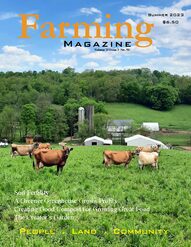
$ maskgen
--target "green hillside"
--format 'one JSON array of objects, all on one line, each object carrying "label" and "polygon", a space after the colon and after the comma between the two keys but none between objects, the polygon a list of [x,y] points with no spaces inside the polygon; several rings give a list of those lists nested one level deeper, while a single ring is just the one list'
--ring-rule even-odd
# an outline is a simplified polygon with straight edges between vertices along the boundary
[{"label": "green hillside", "polygon": [[159,111],[151,109],[141,105],[134,104],[120,103],[122,104],[116,103],[109,103],[111,104],[106,104],[106,109],[113,120],[114,119],[132,119],[134,120],[136,125],[138,126],[139,124],[139,127],[142,122],[159,122],[161,128],[165,128],[181,130],[191,130],[191,106],[189,105],[181,105],[175,106],[172,110],[168,111]]}]

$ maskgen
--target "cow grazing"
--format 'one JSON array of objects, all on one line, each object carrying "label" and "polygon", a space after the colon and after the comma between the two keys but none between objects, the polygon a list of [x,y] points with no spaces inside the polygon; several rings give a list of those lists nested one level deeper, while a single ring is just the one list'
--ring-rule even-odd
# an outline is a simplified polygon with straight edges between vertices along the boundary
[{"label": "cow grazing", "polygon": [[[62,172],[63,168],[65,165],[68,157],[73,148],[64,147],[62,150],[56,150],[42,149],[38,149],[34,150],[33,154],[36,162],[36,170],[40,170],[39,169],[44,167],[44,166],[48,167],[53,166],[57,166],[57,174],[59,174],[59,171]],[[35,169],[35,164],[33,160],[33,166]]]},{"label": "cow grazing", "polygon": [[161,145],[157,144],[159,145],[155,145],[143,147],[138,147],[136,148],[136,152],[137,154],[142,151],[145,152],[155,152],[159,153],[159,150]]},{"label": "cow grazing", "polygon": [[135,153],[136,152],[130,151],[104,151],[103,154],[104,158],[103,161],[103,165],[104,163],[106,167],[110,166],[112,164],[119,165],[123,163],[124,163],[126,168],[127,168],[132,158],[134,157]]},{"label": "cow grazing", "polygon": [[27,156],[29,155],[31,157],[33,151],[36,146],[36,144],[27,145],[23,145],[11,144],[11,155],[12,157],[19,156]]},{"label": "cow grazing", "polygon": [[141,151],[139,154],[138,159],[138,163],[141,170],[142,168],[143,170],[144,166],[150,165],[154,168],[158,169],[159,168],[158,163],[158,155],[160,155],[156,152],[154,152],[148,153],[150,152],[145,152]]}]

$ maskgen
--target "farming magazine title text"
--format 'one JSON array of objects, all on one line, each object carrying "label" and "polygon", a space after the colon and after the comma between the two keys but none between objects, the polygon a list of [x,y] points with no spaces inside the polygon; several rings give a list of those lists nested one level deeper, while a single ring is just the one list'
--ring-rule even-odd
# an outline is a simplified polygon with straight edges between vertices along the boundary
[{"label": "farming magazine title text", "polygon": [[[118,39],[135,40],[134,43],[135,47],[144,48],[148,47],[152,45],[153,41],[151,37],[147,36],[151,31],[154,26],[153,23],[142,22],[138,23],[134,28],[131,23],[127,22],[122,23],[118,22],[112,25],[110,21],[111,15],[106,13],[105,17],[109,20],[103,25],[104,31],[104,35],[103,35],[101,26],[98,22],[93,22],[89,24],[85,22],[70,24],[69,22],[62,22],[56,27],[59,31],[58,36],[55,31],[55,24],[52,22],[45,22],[39,25],[40,18],[40,14],[19,14],[21,21],[21,34],[18,38],[25,39],[30,39],[31,37],[28,33],[29,29],[37,30],[39,27],[40,31],[40,38],[44,39],[53,38],[67,39],[70,38],[66,34],[65,30],[68,28],[72,28],[73,34],[72,39],[116,39],[114,46],[120,46],[130,47],[131,41],[120,42],[122,41],[117,41]],[[71,46],[98,47],[108,47],[108,43],[113,48],[113,42],[102,41],[102,44],[95,42],[88,41],[83,43],[79,41],[76,42],[64,40],[64,46]],[[94,35],[91,34],[91,27],[95,27]],[[79,33],[82,26],[84,29],[84,34]],[[34,18],[34,22],[32,24],[29,20],[29,18]],[[113,31],[114,35],[111,35]]]}]

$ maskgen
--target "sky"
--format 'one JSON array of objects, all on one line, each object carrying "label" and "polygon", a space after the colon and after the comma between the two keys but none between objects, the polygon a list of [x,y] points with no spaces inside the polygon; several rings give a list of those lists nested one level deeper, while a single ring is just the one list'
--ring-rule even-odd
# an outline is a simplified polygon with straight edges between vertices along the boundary
[{"label": "sky", "polygon": [[[62,71],[69,66],[79,72],[90,69],[99,70],[121,70],[137,68],[148,68],[152,70],[166,71],[173,74],[186,75],[191,75],[191,0],[161,0],[157,1],[145,0],[107,0],[103,1],[93,0],[75,0],[71,1],[59,0],[1,0],[0,5],[0,71],[8,71],[49,70]],[[84,22],[91,23],[95,21],[99,23],[101,27],[102,33],[104,33],[104,25],[108,20],[105,15],[110,13],[111,33],[113,36],[115,31],[113,24],[120,22],[126,22],[131,23],[134,36],[136,33],[136,25],[142,21],[155,24],[148,36],[154,40],[152,46],[145,48],[136,47],[133,41],[130,51],[111,51],[105,52],[86,47],[63,47],[63,39],[58,38],[59,34],[59,28],[58,24],[62,22],[69,22],[71,25],[77,22]],[[38,14],[37,29],[29,28],[28,33],[31,39],[23,39],[18,37],[21,35],[21,18],[18,14]],[[41,39],[40,35],[43,30],[40,26],[46,22],[53,22],[56,38]],[[69,27],[64,30],[69,40],[77,41],[72,38],[73,27]],[[94,42],[111,41],[102,39],[80,39],[79,42],[88,41]],[[153,17],[148,16],[149,13],[154,14],[168,14],[168,17],[157,16]],[[178,24],[163,24],[163,20],[170,21],[178,21]],[[184,16],[180,17],[176,16],[170,17],[170,13],[183,13]],[[34,18],[28,18],[28,24],[33,24],[35,20]],[[92,25],[91,30],[91,34],[95,33],[95,29]],[[122,30],[122,34],[126,34],[125,26]],[[79,34],[83,34],[84,31],[82,27]],[[122,38],[121,41],[129,41],[129,39]]]}]

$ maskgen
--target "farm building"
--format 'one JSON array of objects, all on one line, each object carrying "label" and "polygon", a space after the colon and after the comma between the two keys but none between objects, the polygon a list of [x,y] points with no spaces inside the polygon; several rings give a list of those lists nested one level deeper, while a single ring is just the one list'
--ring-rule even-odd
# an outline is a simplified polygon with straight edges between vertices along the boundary
[{"label": "farm building", "polygon": [[90,137],[86,139],[85,138],[84,145],[87,146],[102,145],[112,145],[112,140],[108,139],[104,139],[100,137],[96,136],[92,136],[94,137]]},{"label": "farm building", "polygon": [[127,145],[128,146],[143,146],[156,145],[158,144],[161,145],[162,150],[163,149],[168,149],[168,147],[160,141],[147,137],[140,135],[133,135],[135,136],[130,136],[132,137],[125,138],[125,142]]},{"label": "farm building", "polygon": [[160,130],[159,127],[159,123],[155,122],[143,122],[141,127],[144,129],[152,132],[153,131],[159,131]]},{"label": "farm building", "polygon": [[132,128],[133,120],[129,119],[130,120],[114,120],[108,121],[107,125],[107,129],[108,133],[112,135],[113,136],[121,136],[121,134],[125,132],[127,130]]}]

